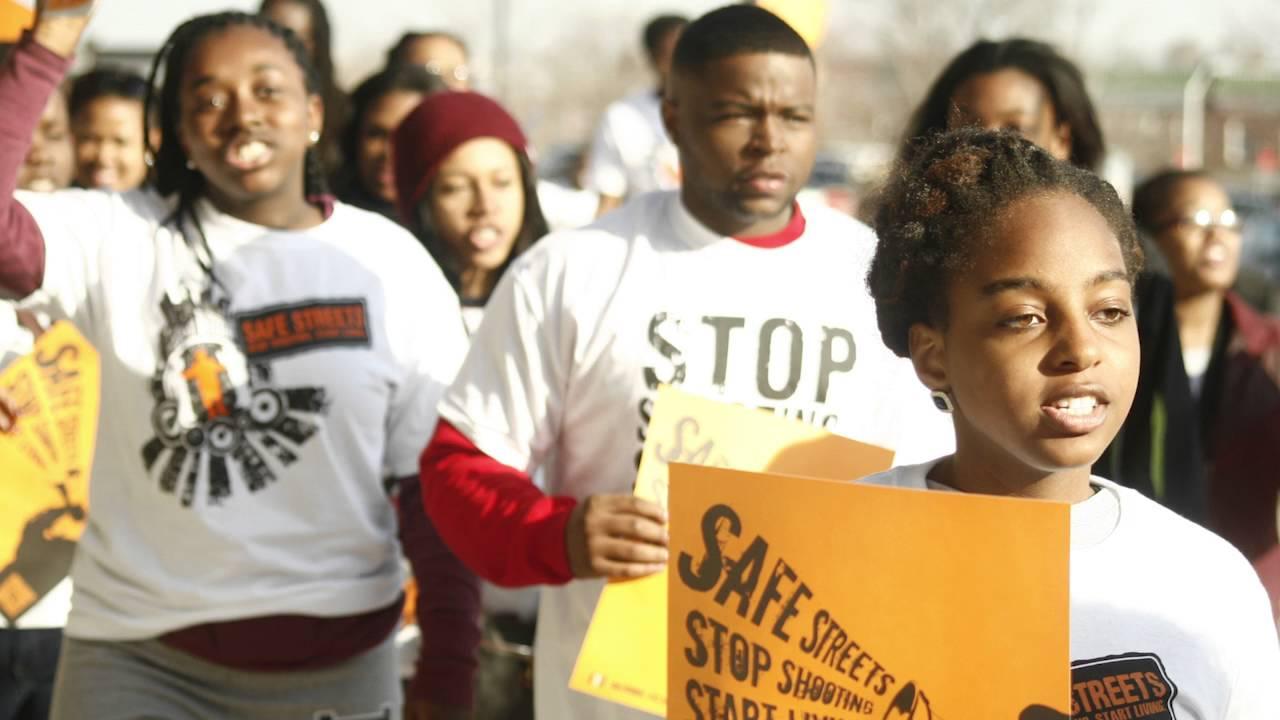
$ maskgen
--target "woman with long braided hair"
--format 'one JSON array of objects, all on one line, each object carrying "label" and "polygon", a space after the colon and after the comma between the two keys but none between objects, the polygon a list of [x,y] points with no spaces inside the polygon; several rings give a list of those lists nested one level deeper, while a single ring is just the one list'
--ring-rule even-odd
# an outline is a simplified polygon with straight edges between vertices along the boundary
[{"label": "woman with long braided hair", "polygon": [[[156,57],[149,96],[161,138],[149,184],[125,194],[70,190],[41,197],[12,190],[39,109],[68,67],[93,2],[45,13],[0,73],[0,290],[20,298],[40,289],[98,348],[102,357],[102,409],[90,496],[91,513],[71,574],[76,589],[54,696],[55,718],[400,718],[402,704],[391,637],[402,606],[397,525],[424,574],[420,618],[435,647],[462,647],[455,656],[436,654],[421,667],[411,706],[428,718],[461,714],[470,700],[476,585],[436,540],[417,500],[417,457],[436,420],[434,407],[467,347],[456,297],[438,267],[409,233],[379,216],[332,202],[314,149],[325,122],[319,83],[297,36],[263,17],[234,12],[196,17],[177,28]],[[433,572],[451,577],[448,592],[433,593]],[[397,490],[406,496],[399,515],[388,494]]]}]

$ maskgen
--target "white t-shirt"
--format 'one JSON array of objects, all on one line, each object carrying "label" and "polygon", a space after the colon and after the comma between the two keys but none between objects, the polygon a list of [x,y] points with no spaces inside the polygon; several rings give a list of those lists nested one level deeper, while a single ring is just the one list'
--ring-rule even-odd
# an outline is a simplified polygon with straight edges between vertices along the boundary
[{"label": "white t-shirt", "polygon": [[[1070,575],[1072,690],[1073,718],[1176,718],[1180,720],[1257,720],[1280,717],[1280,648],[1267,596],[1250,564],[1226,541],[1130,489],[1094,477],[1099,492],[1072,507]],[[926,479],[934,463],[898,468],[861,480],[866,483],[907,488],[952,490]]]},{"label": "white t-shirt", "polygon": [[1184,367],[1188,377],[1193,397],[1199,398],[1203,385],[1204,378],[1212,359],[1212,347],[1183,349]]},{"label": "white t-shirt", "polygon": [[161,221],[171,213],[170,204],[148,190],[122,194],[70,191],[47,196],[17,195],[38,221],[48,249],[43,289],[99,350],[102,361],[102,400],[88,521],[72,570],[76,594],[66,633],[84,639],[135,640],[198,624],[282,613],[340,616],[366,612],[392,603],[402,588],[395,515],[383,479],[417,474],[418,457],[435,424],[435,406],[467,348],[456,297],[435,263],[410,234],[382,217],[340,204],[320,226],[301,231],[276,231],[230,218],[203,201],[197,206],[218,284],[202,269],[194,247]]},{"label": "white t-shirt", "polygon": [[0,300],[0,371],[11,362],[30,353],[34,347],[34,338],[30,332],[18,322],[17,313],[17,308],[13,302]]},{"label": "white t-shirt", "polygon": [[651,89],[629,95],[608,106],[594,134],[587,161],[584,184],[587,189],[603,195],[624,198],[656,190],[670,190],[679,187],[681,177],[678,153],[667,134],[661,116],[661,97]]},{"label": "white t-shirt", "polygon": [[[763,407],[891,448],[917,460],[950,451],[954,435],[947,417],[935,411],[908,363],[894,356],[883,346],[864,278],[875,241],[869,228],[846,216],[820,209],[811,210],[803,236],[780,248],[764,249],[718,235],[696,222],[672,192],[640,196],[586,229],[550,235],[513,263],[493,295],[459,376],[442,401],[440,413],[492,458],[526,472],[542,467],[549,493],[583,498],[596,493],[630,493],[656,387],[665,382],[719,400]],[[596,580],[544,589],[538,620],[535,693],[539,718],[641,718],[646,716],[568,690],[569,676],[603,582]]]},{"label": "white t-shirt", "polygon": [[550,231],[574,229],[590,224],[595,218],[599,205],[599,197],[596,192],[568,187],[548,180],[537,180],[536,188],[539,204]]}]

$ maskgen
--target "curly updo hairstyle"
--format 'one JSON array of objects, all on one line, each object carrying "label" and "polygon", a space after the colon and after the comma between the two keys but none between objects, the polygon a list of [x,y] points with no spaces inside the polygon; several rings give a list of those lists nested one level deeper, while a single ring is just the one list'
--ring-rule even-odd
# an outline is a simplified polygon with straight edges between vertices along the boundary
[{"label": "curly updo hairstyle", "polygon": [[1119,243],[1131,283],[1143,265],[1143,254],[1132,219],[1112,186],[1090,172],[1055,159],[1033,143],[1012,132],[963,129],[924,138],[909,160],[900,161],[893,171],[873,223],[879,240],[866,282],[875,301],[879,327],[885,344],[899,356],[908,357],[909,327],[918,322],[945,329],[947,314],[946,296],[950,278],[972,266],[974,259],[988,247],[988,236],[1004,208],[1024,198],[1059,193],[1073,194],[1085,200],[1103,216]]}]

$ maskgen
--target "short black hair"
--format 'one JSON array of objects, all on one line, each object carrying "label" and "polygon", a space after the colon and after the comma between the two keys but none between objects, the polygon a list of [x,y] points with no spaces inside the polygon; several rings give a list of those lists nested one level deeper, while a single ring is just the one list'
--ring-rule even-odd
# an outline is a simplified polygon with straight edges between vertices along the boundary
[{"label": "short black hair", "polygon": [[1132,219],[1112,186],[1085,169],[1057,160],[1035,144],[1012,132],[965,128],[929,137],[910,161],[900,160],[891,176],[874,220],[878,243],[866,281],[876,304],[877,320],[885,344],[899,356],[909,356],[909,329],[918,322],[945,328],[947,284],[953,273],[965,271],[981,248],[980,240],[1003,208],[1023,198],[1061,192],[1084,198],[1102,215],[1118,241],[1131,284],[1142,267],[1143,254]]},{"label": "short black hair", "polygon": [[118,98],[136,101],[140,104],[145,103],[147,92],[147,81],[136,73],[121,68],[99,67],[76,78],[72,82],[69,97],[69,114],[73,118],[90,103],[101,98]]},{"label": "short black hair", "polygon": [[689,19],[681,15],[669,14],[664,14],[651,19],[644,27],[642,35],[643,45],[650,59],[654,58],[662,41],[671,33],[686,27],[689,23]]},{"label": "short black hair", "polygon": [[456,44],[462,51],[464,56],[469,58],[470,54],[469,48],[463,38],[456,34],[444,31],[434,30],[430,31],[413,31],[405,32],[389,50],[386,57],[385,67],[390,68],[404,63],[408,51],[412,44],[420,40],[435,39],[444,39]]},{"label": "short black hair", "polygon": [[1016,69],[1034,78],[1044,86],[1053,104],[1056,121],[1069,125],[1071,133],[1070,163],[1082,168],[1096,170],[1105,154],[1105,144],[1095,108],[1088,94],[1082,73],[1077,66],[1046,43],[1023,38],[1012,38],[1001,41],[980,40],[956,56],[933,83],[921,105],[913,113],[903,140],[902,155],[913,153],[912,144],[923,137],[946,130],[949,110],[958,89],[972,77],[1007,69]]},{"label": "short black hair", "polygon": [[679,70],[699,69],[711,62],[738,55],[756,53],[776,53],[804,57],[813,62],[812,51],[801,36],[787,23],[769,11],[753,5],[729,5],[712,11],[698,18],[686,27],[674,51],[673,68]]},{"label": "short black hair", "polygon": [[1132,207],[1134,219],[1139,229],[1152,236],[1158,234],[1167,220],[1166,211],[1170,196],[1181,183],[1191,180],[1213,180],[1211,176],[1203,170],[1165,169],[1148,178],[1134,189]]}]

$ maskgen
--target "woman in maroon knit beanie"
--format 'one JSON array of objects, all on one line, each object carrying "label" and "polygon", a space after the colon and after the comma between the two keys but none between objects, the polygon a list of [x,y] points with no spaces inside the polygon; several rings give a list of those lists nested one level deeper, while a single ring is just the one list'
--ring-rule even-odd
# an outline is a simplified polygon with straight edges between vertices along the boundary
[{"label": "woman in maroon knit beanie", "polygon": [[[516,121],[496,101],[475,92],[443,92],[430,93],[400,124],[392,139],[397,211],[402,222],[432,254],[459,295],[464,322],[470,334],[479,326],[484,306],[506,267],[549,230],[538,201],[536,176],[528,154],[528,142]],[[532,693],[527,655],[512,654],[511,649],[531,650],[534,628],[530,605],[536,608],[536,590],[531,601],[527,591],[500,591],[486,584],[483,590],[487,644],[480,651],[475,712],[478,717],[532,718]],[[427,657],[441,649],[426,644],[423,650]]]},{"label": "woman in maroon knit beanie", "polygon": [[429,250],[459,293],[468,327],[474,329],[483,306],[508,264],[548,231],[537,197],[535,175],[528,153],[528,142],[516,121],[496,101],[474,92],[446,92],[430,95],[400,124],[393,139],[398,211],[403,222]]}]

